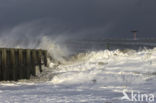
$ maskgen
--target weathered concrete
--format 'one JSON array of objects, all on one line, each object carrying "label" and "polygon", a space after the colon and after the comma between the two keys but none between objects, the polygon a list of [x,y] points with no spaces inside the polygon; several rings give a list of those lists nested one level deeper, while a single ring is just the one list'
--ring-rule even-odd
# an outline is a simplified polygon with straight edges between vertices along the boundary
[{"label": "weathered concrete", "polygon": [[36,69],[34,69],[38,66],[40,68],[40,72],[42,72],[42,65],[47,66],[47,52],[46,50],[36,49],[22,49],[6,48],[0,48],[0,81],[7,80],[12,80],[16,81],[20,79],[29,79],[31,75],[34,76],[36,75]]}]

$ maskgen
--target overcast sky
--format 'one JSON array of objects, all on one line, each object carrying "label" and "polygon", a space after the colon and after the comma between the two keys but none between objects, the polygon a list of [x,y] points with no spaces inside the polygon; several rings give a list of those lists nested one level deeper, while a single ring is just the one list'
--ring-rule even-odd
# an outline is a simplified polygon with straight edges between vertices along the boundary
[{"label": "overcast sky", "polygon": [[[132,37],[130,31],[136,29],[139,31],[137,36],[142,37],[156,37],[156,0],[0,0],[0,31],[3,32],[8,30],[14,30],[22,35],[27,31],[32,31],[28,33],[35,36],[41,33],[44,35],[62,35],[76,37],[89,37],[93,38],[95,37],[99,38],[112,37]],[[5,34],[6,35],[12,35],[10,34]]]}]

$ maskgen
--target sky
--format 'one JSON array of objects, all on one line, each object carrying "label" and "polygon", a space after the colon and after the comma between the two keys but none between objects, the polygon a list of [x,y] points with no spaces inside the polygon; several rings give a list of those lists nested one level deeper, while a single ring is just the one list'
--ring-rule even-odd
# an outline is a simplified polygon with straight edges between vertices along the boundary
[{"label": "sky", "polygon": [[138,30],[137,37],[143,38],[145,37],[147,38],[156,37],[156,0],[0,0],[0,36],[8,36],[13,35],[22,37],[26,35],[30,35],[35,38],[39,35],[48,35],[69,37],[82,38],[132,38],[133,36],[130,30]]}]

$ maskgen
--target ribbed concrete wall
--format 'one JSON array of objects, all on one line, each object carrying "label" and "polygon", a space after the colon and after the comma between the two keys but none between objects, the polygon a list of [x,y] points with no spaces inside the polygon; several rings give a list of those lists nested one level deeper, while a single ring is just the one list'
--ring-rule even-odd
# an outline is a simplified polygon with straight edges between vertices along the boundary
[{"label": "ribbed concrete wall", "polygon": [[16,80],[14,81],[21,79],[29,79],[31,75],[34,76],[36,75],[36,66],[38,66],[40,70],[41,73],[42,71],[42,65],[48,66],[47,65],[47,51],[45,50],[37,49],[39,50],[33,49],[22,49],[6,48],[0,48],[0,81],[7,80]]}]

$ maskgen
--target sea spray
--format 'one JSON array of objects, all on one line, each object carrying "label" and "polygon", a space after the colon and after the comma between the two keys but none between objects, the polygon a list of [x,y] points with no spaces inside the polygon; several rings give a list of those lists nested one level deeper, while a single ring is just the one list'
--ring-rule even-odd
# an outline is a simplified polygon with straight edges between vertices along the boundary
[{"label": "sea spray", "polygon": [[[152,61],[155,61],[155,57],[154,53],[155,49],[153,49],[151,53],[151,50],[147,51],[146,49],[144,52],[144,50],[137,52],[130,52],[124,53],[119,50],[109,51],[110,50],[97,51],[93,51],[76,55],[76,57],[71,58],[71,62],[69,58],[69,62],[65,62],[68,64],[59,65],[57,70],[55,71],[54,72],[58,74],[52,79],[52,83],[57,84],[71,84],[88,83],[92,83],[92,80],[96,80],[96,83],[104,83],[102,82],[108,83],[108,84],[112,82],[116,83],[116,81],[118,81],[118,85],[120,84],[127,86],[135,84],[142,82],[143,77],[145,79],[151,78],[151,76],[148,77],[148,78],[143,74],[150,72],[155,72],[155,70],[153,66],[152,65],[148,65],[148,68],[147,65],[145,64],[148,64],[148,60]],[[142,58],[149,54],[150,51],[153,58],[147,58],[149,59],[145,61],[142,61],[141,57]],[[134,83],[130,81],[134,81],[136,83]],[[144,65],[141,63],[144,62]],[[125,77],[123,80],[123,76]],[[146,68],[143,67],[145,67],[146,65]],[[137,69],[136,67],[137,65]],[[122,71],[122,75],[121,73]]]}]

